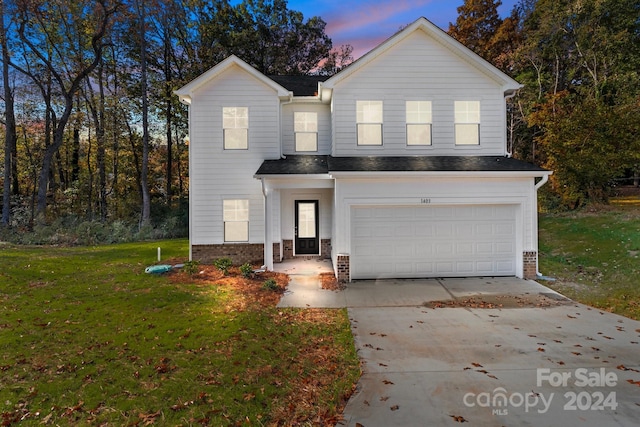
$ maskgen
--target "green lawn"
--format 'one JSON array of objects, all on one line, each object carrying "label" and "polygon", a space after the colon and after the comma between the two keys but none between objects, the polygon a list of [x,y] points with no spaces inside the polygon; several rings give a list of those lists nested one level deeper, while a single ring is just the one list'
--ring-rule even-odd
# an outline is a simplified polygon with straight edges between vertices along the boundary
[{"label": "green lawn", "polygon": [[556,278],[556,282],[550,281],[545,284],[577,301],[635,319],[640,319],[640,204],[629,198],[613,201],[613,206],[587,209],[582,212],[541,216],[539,224],[540,234],[540,270],[543,275]]},{"label": "green lawn", "polygon": [[158,276],[145,274],[143,268],[156,262],[156,248],[161,245],[163,258],[184,259],[187,252],[187,240],[69,248],[0,246],[0,425],[145,425],[154,423],[165,425],[252,425],[289,424],[336,418],[360,373],[346,310],[288,310],[252,303],[236,304],[245,298],[237,287],[191,279],[187,274]]}]

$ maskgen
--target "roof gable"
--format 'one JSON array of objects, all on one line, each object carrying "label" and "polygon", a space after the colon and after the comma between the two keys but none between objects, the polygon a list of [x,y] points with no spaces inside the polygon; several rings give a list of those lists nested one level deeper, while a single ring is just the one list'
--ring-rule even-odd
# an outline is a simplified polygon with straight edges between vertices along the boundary
[{"label": "roof gable", "polygon": [[502,87],[505,94],[519,89],[523,86],[472,51],[425,18],[421,17],[360,58],[352,64],[326,81],[320,84],[322,98],[329,97],[334,87],[358,71],[366,67],[377,58],[417,31],[422,31],[435,42],[443,46],[449,51],[474,67],[480,72],[486,75]]},{"label": "roof gable", "polygon": [[189,83],[173,92],[179,96],[180,101],[186,104],[190,104],[192,96],[199,88],[213,80],[219,76],[225,71],[234,66],[238,67],[275,91],[279,97],[286,98],[290,98],[292,93],[239,58],[234,54],[222,61]]}]

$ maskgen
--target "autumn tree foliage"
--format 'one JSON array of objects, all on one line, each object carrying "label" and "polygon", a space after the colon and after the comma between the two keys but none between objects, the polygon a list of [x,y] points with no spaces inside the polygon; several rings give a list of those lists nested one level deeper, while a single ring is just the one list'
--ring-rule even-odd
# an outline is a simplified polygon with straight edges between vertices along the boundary
[{"label": "autumn tree foliage", "polygon": [[[319,17],[305,18],[302,13],[289,9],[285,0],[248,0],[232,5],[229,0],[164,1],[160,0],[81,0],[72,2],[61,0],[1,0],[3,21],[1,38],[3,49],[2,101],[6,112],[1,121],[6,146],[0,157],[3,161],[3,224],[14,229],[30,228],[68,217],[74,221],[127,222],[173,230],[178,222],[185,224],[188,181],[187,111],[172,92],[233,53],[267,74],[306,74],[314,72],[329,58],[332,44],[325,32],[326,23]],[[15,139],[11,135],[11,106],[15,106]]]}]

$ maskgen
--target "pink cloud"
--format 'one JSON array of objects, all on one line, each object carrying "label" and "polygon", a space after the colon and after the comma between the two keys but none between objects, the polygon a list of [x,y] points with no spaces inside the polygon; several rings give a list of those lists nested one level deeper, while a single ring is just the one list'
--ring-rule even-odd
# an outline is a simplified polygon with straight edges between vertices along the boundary
[{"label": "pink cloud", "polygon": [[354,47],[354,58],[358,58],[391,36],[403,26],[407,25],[424,14],[424,7],[435,2],[432,0],[402,0],[398,1],[378,0],[372,1],[344,0],[339,5],[325,4],[327,10],[319,13],[327,23],[326,32],[332,39],[335,47],[348,43]]}]

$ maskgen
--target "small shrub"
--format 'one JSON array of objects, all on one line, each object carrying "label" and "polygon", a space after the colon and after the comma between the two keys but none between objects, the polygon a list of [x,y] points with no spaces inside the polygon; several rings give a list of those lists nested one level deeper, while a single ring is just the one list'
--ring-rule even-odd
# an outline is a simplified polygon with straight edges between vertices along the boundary
[{"label": "small shrub", "polygon": [[188,274],[192,276],[198,273],[199,267],[199,261],[191,260],[193,261],[186,261],[184,264],[183,271]]},{"label": "small shrub", "polygon": [[279,290],[279,287],[276,282],[275,279],[271,278],[269,278],[263,283],[262,288],[266,290],[274,291]]},{"label": "small shrub", "polygon": [[248,263],[246,263],[239,267],[241,273],[243,277],[248,278],[253,274],[253,267]]},{"label": "small shrub", "polygon": [[216,259],[213,263],[216,268],[223,272],[224,275],[227,275],[229,269],[232,265],[232,261],[231,259],[227,257],[223,257],[223,258]]}]

